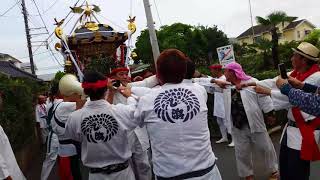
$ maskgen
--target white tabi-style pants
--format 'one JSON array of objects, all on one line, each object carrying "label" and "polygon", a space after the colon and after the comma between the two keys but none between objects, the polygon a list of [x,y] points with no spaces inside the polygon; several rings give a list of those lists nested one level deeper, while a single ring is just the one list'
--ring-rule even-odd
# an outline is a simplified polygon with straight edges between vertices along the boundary
[{"label": "white tabi-style pants", "polygon": [[218,168],[216,164],[215,167],[208,173],[200,177],[190,178],[187,180],[222,180],[222,177],[221,176]]},{"label": "white tabi-style pants", "polygon": [[130,162],[131,165],[134,173],[137,180],[151,180],[152,176],[152,173],[150,163],[148,154],[148,150],[143,150],[143,149],[139,140],[138,139],[137,135],[133,132],[129,134],[129,140],[132,146],[132,156]]},{"label": "white tabi-style pants", "polygon": [[225,125],[224,118],[216,117],[217,123],[219,126],[220,132],[222,136],[222,138],[227,138],[227,131],[228,131],[226,126]]},{"label": "white tabi-style pants", "polygon": [[98,173],[93,173],[95,174],[89,173],[89,180],[135,180],[135,177],[131,167],[129,165],[129,167],[119,172],[114,173],[107,175],[108,174]]},{"label": "white tabi-style pants", "polygon": [[277,156],[274,147],[270,138],[267,132],[263,132],[251,133],[249,127],[245,126],[240,130],[234,127],[232,130],[234,140],[236,161],[237,165],[238,173],[240,177],[246,177],[254,174],[253,169],[252,155],[253,151],[253,147],[259,151],[259,155],[263,157],[266,170],[271,176],[271,173],[278,171],[278,165]]},{"label": "white tabi-style pants", "polygon": [[50,132],[48,136],[47,143],[47,149],[46,156],[44,160],[41,172],[41,180],[47,180],[55,164],[57,157],[58,153],[59,143],[57,135],[51,132]]}]

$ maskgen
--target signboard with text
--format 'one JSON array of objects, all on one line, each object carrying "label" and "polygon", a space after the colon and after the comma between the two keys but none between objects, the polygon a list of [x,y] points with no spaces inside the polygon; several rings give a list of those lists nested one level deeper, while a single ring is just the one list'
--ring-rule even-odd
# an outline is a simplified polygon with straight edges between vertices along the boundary
[{"label": "signboard with text", "polygon": [[228,45],[226,46],[225,46],[217,48],[217,52],[220,64],[224,66],[232,62],[235,62],[235,57],[233,47],[232,45]]}]

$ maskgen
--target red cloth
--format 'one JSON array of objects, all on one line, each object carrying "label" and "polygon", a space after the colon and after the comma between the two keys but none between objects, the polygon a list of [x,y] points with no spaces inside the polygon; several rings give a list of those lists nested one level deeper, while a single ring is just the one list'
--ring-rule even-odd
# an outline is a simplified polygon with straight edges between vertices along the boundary
[{"label": "red cloth", "polygon": [[119,72],[125,71],[123,72],[129,72],[129,69],[126,67],[118,67],[120,68],[116,68],[111,71],[110,76],[114,76],[115,75]]},{"label": "red cloth", "polygon": [[222,69],[222,65],[212,65],[208,67],[211,69]]},{"label": "red cloth", "polygon": [[60,180],[74,180],[73,176],[72,175],[71,166],[71,162],[70,157],[62,157],[58,156],[58,162],[59,172]]},{"label": "red cloth", "polygon": [[98,81],[93,83],[87,82],[83,82],[82,84],[82,88],[87,89],[98,89],[102,88],[107,87],[108,83],[108,81],[106,80],[100,80]]},{"label": "red cloth", "polygon": [[[310,123],[306,123],[301,113],[301,112],[300,108],[296,107],[295,107],[291,109],[296,122],[297,126],[299,129],[302,136],[302,143],[301,148],[300,157],[302,160],[313,161],[320,160],[320,151],[317,144],[314,136],[314,132],[316,128],[320,126],[320,118],[313,119]],[[294,77],[299,80],[303,81],[311,75],[319,71],[319,69],[318,65],[313,65],[308,71],[304,73],[300,73],[296,71],[296,70],[292,72],[290,76]]]}]

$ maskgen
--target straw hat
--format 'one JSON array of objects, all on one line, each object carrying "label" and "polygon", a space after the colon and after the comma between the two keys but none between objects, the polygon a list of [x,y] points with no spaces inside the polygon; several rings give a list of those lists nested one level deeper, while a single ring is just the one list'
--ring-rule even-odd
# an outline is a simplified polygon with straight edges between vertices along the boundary
[{"label": "straw hat", "polygon": [[319,61],[319,57],[320,51],[318,48],[311,44],[306,42],[303,42],[295,49],[296,48],[292,48],[293,51],[311,60],[315,61]]}]

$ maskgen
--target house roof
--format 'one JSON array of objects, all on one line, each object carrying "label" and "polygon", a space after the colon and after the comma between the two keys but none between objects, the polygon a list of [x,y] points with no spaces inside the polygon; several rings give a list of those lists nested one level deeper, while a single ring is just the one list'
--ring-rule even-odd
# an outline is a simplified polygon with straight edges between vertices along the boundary
[{"label": "house roof", "polygon": [[[271,27],[272,26],[257,25],[255,26],[253,26],[254,32],[255,35],[262,34],[262,33],[270,31]],[[249,36],[253,35],[252,34],[252,29],[251,27],[237,37],[237,39]]]},{"label": "house roof", "polygon": [[41,81],[41,80],[37,78],[37,76],[30,73],[24,71],[18,68],[11,63],[9,62],[4,61],[0,61],[0,73],[7,75],[11,77],[19,77],[33,79],[31,80]]},{"label": "house roof", "polygon": [[44,81],[48,81],[46,82],[53,80],[56,74],[57,73],[52,73],[50,74],[45,74],[37,75],[38,78],[43,80]]},{"label": "house roof", "polygon": [[[315,28],[315,26],[311,23],[308,21],[304,19],[300,20],[299,20],[291,22],[288,26],[283,29],[283,31],[289,30],[294,28],[301,24],[301,23],[305,22],[309,24],[313,27]],[[253,27],[254,29],[255,36],[256,35],[258,35],[263,33],[266,32],[270,31],[271,27],[272,26],[257,25]],[[252,29],[251,27],[249,28],[244,32],[237,37],[237,39],[242,38],[249,36],[253,35],[252,34]]]},{"label": "house roof", "polygon": [[10,58],[10,61],[15,62],[13,63],[19,62],[17,63],[21,63],[21,61],[15,58],[8,54],[0,53],[0,61],[1,59],[6,60],[8,58]]},{"label": "house roof", "polygon": [[312,26],[313,28],[317,27],[308,21],[304,19],[301,20],[295,21],[294,21],[290,23],[287,27],[282,30],[286,31],[284,30],[289,30],[295,28],[302,23],[305,22]]}]

